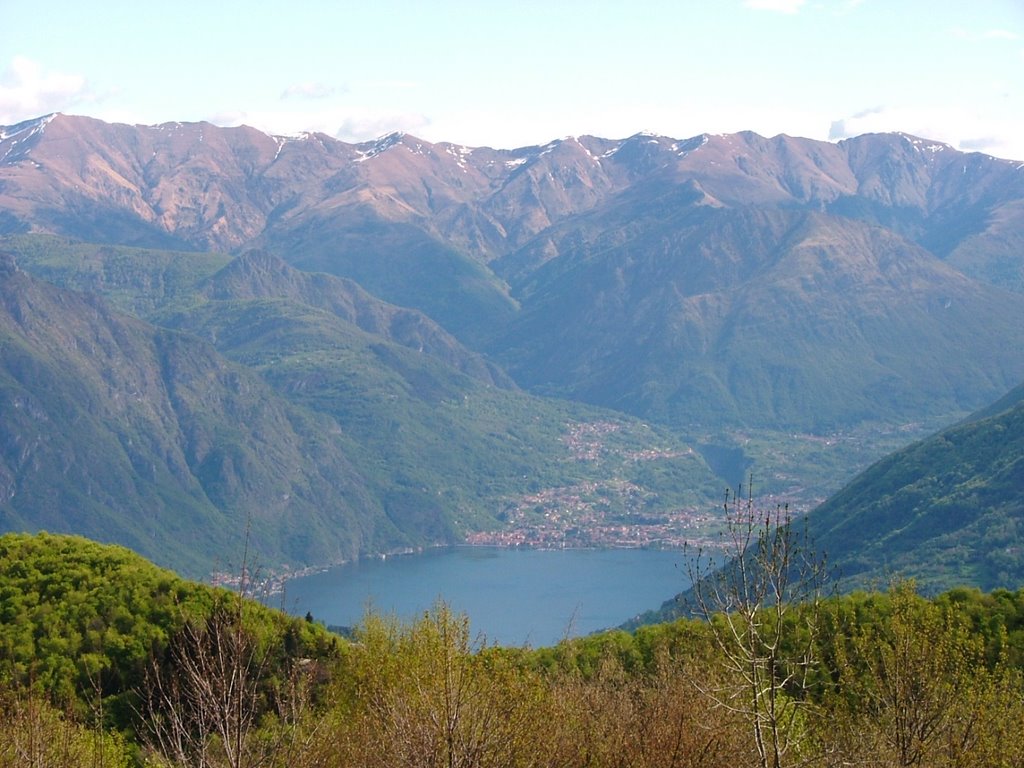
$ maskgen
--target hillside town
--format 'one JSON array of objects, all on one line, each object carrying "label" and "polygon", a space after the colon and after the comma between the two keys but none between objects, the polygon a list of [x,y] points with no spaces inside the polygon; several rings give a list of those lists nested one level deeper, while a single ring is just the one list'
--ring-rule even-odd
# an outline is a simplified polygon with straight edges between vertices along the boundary
[{"label": "hillside town", "polygon": [[715,530],[715,516],[705,511],[682,509],[655,515],[608,513],[587,500],[585,495],[587,487],[546,492],[531,498],[544,510],[539,512],[519,506],[507,525],[499,530],[475,532],[466,537],[466,544],[481,546],[556,548],[680,548],[686,546],[715,547],[718,539],[708,531]]}]

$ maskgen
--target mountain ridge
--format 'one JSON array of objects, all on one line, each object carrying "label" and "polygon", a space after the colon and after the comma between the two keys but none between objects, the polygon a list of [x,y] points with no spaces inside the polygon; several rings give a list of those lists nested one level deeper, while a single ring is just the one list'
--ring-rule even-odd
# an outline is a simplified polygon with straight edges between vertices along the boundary
[{"label": "mountain ridge", "polygon": [[[472,491],[459,463],[478,449],[525,474],[551,470],[529,454],[534,439],[557,446],[557,430],[525,416],[532,409],[568,424],[567,411],[530,399],[526,393],[585,402],[674,430],[729,476],[752,462],[771,490],[804,500],[841,484],[851,455],[874,460],[895,438],[961,419],[1024,380],[1024,166],[903,134],[872,134],[832,143],[746,132],[675,139],[642,132],[618,141],[583,135],[511,150],[430,143],[404,133],[351,145],[318,133],[289,138],[200,123],[140,127],[60,115],[0,129],[0,234],[25,252],[47,248],[39,238],[70,238],[31,263],[34,275],[105,294],[139,316],[195,335],[308,413],[334,418],[349,449],[363,445],[362,473],[372,475],[395,515],[411,524],[421,503],[425,521],[445,540],[459,528],[436,501],[442,498],[479,522],[496,511]],[[422,452],[436,451],[462,440],[459,460],[426,472]],[[502,407],[521,423],[485,427]],[[393,465],[402,468],[396,487],[380,470]]]},{"label": "mountain ridge", "polygon": [[[605,192],[657,171],[690,177],[716,202],[775,202],[784,197],[827,204],[858,191],[887,204],[936,208],[942,204],[943,174],[962,157],[969,160],[962,173],[1002,168],[1001,185],[987,185],[990,196],[1010,178],[1018,198],[1024,183],[1019,164],[975,153],[964,154],[944,144],[902,134],[869,134],[832,143],[780,135],[767,139],[751,132],[718,135],[702,134],[682,141],[642,132],[618,141],[589,136],[569,137],[544,144],[507,150],[427,142],[408,134],[390,134],[374,141],[350,144],[317,133],[295,137],[273,136],[248,127],[221,128],[208,123],[168,123],[151,126],[130,126],[57,113],[0,130],[0,164],[7,168],[30,161],[8,184],[23,183],[42,162],[28,156],[50,140],[64,145],[45,160],[55,163],[54,172],[67,178],[110,180],[123,188],[122,202],[150,223],[161,224],[197,249],[236,247],[255,238],[253,215],[270,221],[293,216],[300,194],[337,206],[347,196],[370,208],[390,209],[397,218],[423,216],[463,205],[472,194],[491,198],[484,209],[495,231],[517,247],[521,242],[501,212],[511,198],[534,197],[539,204],[536,222],[521,231],[530,237],[563,216],[585,210]],[[221,177],[239,177],[225,188],[248,201],[229,236],[217,208],[223,195],[214,178],[202,208],[172,205],[165,189],[191,172],[209,171],[212,161],[222,162]],[[295,189],[297,171],[309,172],[314,158],[322,164],[322,178],[304,192]],[[71,163],[84,140],[101,147],[105,136],[111,147],[86,163]],[[427,168],[436,168],[436,185],[403,184],[402,179],[424,175]],[[914,183],[937,175],[935,190],[928,198]],[[371,180],[383,188],[378,194],[359,189],[360,180]],[[556,160],[563,184],[546,183]],[[710,172],[708,165],[727,159],[729,171]],[[8,212],[17,209],[9,192],[1,201]],[[754,156],[762,158],[759,168],[753,165]],[[484,248],[484,261],[494,257]]]}]

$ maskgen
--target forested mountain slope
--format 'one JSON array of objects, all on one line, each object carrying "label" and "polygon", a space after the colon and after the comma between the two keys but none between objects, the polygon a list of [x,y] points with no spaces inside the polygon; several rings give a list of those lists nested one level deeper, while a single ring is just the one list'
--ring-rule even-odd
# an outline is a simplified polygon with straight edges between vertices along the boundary
[{"label": "forested mountain slope", "polygon": [[988,590],[999,587],[1014,588],[1024,583],[1024,561],[1021,557],[1021,543],[1024,532],[1024,387],[1017,388],[992,408],[876,463],[808,516],[807,524],[816,545],[829,554],[844,584],[869,585],[897,576],[913,577],[930,592],[964,583]]},{"label": "forested mountain slope", "polygon": [[[229,566],[239,558],[246,526],[252,524],[252,549],[266,567],[322,565],[374,553],[461,541],[470,532],[498,527],[512,510],[560,503],[586,485],[613,514],[702,508],[716,485],[708,465],[675,435],[611,412],[537,398],[511,388],[499,370],[465,348],[420,313],[383,304],[336,277],[302,273],[263,253],[246,255],[216,271],[184,271],[162,298],[151,287],[168,265],[150,252],[84,253],[81,245],[31,242],[28,261],[52,279],[74,285],[89,284],[126,307],[144,308],[154,324],[115,312],[101,299],[34,279],[8,258],[3,279],[5,407],[3,476],[6,486],[0,529],[73,532],[130,546],[162,563],[196,575]],[[598,432],[592,450],[575,445],[576,430]],[[129,255],[130,270],[117,268]]]},{"label": "forested mountain slope", "polygon": [[[998,401],[965,420],[898,451],[871,465],[832,497],[791,525],[794,561],[804,558],[828,564],[819,584],[824,590],[882,589],[895,580],[912,580],[922,591],[933,594],[961,585],[984,590],[1019,589],[1024,582],[1024,561],[1020,556],[1024,522],[1024,386],[1018,386]],[[693,589],[665,602],[660,609],[643,614],[632,624],[656,622],[692,612],[695,606]],[[754,497],[761,516],[772,510],[771,501]],[[735,555],[735,548],[725,546],[726,556]],[[736,564],[727,560],[722,568],[731,569]]]},{"label": "forested mountain slope", "polygon": [[404,539],[387,518],[336,440],[337,424],[289,404],[250,371],[228,362],[206,342],[116,313],[97,297],[63,290],[28,276],[8,256],[0,276],[0,404],[2,431],[0,526],[5,530],[72,531],[102,540],[117,541],[188,572],[205,572],[240,555],[247,525],[260,552],[275,563],[327,562],[351,557],[364,550],[399,545]]}]

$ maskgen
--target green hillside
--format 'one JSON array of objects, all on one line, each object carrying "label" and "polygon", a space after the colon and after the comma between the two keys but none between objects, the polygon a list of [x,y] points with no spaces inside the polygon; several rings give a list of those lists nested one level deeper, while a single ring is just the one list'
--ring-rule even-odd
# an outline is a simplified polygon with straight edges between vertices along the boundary
[{"label": "green hillside", "polygon": [[185,299],[194,292],[196,283],[225,266],[231,259],[229,255],[149,249],[114,245],[97,245],[51,235],[33,234],[0,238],[3,249],[17,254],[18,265],[36,276],[63,287],[102,295],[114,306],[130,314],[143,317],[156,308],[179,299]]},{"label": "green hillside", "polygon": [[[163,651],[188,621],[203,622],[219,609],[238,604],[234,593],[182,579],[125,548],[100,544],[81,537],[38,533],[0,535],[0,680],[44,691],[57,702],[78,702],[81,707],[101,696],[122,726],[130,719],[137,689],[143,685],[148,657]],[[251,600],[244,603],[244,619],[249,630],[265,638],[290,636],[294,653],[319,657],[336,653],[337,641],[318,626],[265,607]]]},{"label": "green hillside", "polygon": [[[1022,683],[1024,592],[955,590],[928,601],[904,583],[889,590],[786,606],[771,654],[737,668],[735,656],[755,640],[728,632],[725,615],[594,635],[542,649],[493,647],[473,637],[469,620],[440,604],[407,626],[370,614],[347,643],[307,620],[295,619],[229,592],[183,581],[126,550],[68,536],[7,534],[0,544],[0,767],[43,765],[53,768],[126,768],[130,766],[318,768],[408,765],[553,765],[575,768],[636,764],[653,768],[785,765],[835,766],[833,755],[865,765],[966,765],[983,768],[1017,765],[1024,756]],[[749,617],[762,632],[773,625],[764,612]],[[752,691],[745,674],[752,667],[764,674]]]},{"label": "green hillside", "polygon": [[1024,528],[1024,388],[1019,387],[990,409],[878,462],[808,516],[808,525],[817,545],[839,569],[843,585],[881,583],[893,576],[913,577],[930,591],[965,584],[988,590],[998,587],[1015,588],[1024,583],[1024,559],[1019,546]]},{"label": "green hillside", "polygon": [[[985,590],[1019,589],[1024,582],[1024,564],[1020,543],[1024,528],[1024,386],[1018,387],[992,405],[957,424],[891,454],[868,468],[797,523],[800,548],[828,561],[830,586],[844,592],[859,588],[880,589],[896,579],[913,579],[925,592],[932,593],[963,586]],[[632,626],[666,620],[692,611],[694,594],[692,588],[628,623]]]},{"label": "green hillside", "polygon": [[[131,270],[117,268],[127,252],[52,239],[20,238],[8,242],[21,250],[6,280],[8,352],[1,380],[9,383],[6,466],[0,472],[14,491],[0,507],[0,529],[74,532],[133,547],[161,564],[200,576],[233,562],[249,518],[256,552],[266,567],[326,564],[370,553],[460,541],[469,532],[502,528],[516,510],[528,509],[540,521],[543,511],[584,495],[583,505],[597,514],[658,519],[666,510],[703,510],[721,484],[700,454],[669,431],[610,411],[523,394],[496,369],[419,313],[385,304],[346,280],[303,273],[270,256],[249,254],[220,267],[218,257],[139,252]],[[122,316],[94,297],[64,290],[30,276],[38,271],[62,286],[89,287],[146,319]],[[30,299],[39,317],[31,334],[17,319],[17,306]]]},{"label": "green hillside", "polygon": [[349,559],[361,552],[406,545],[411,540],[390,522],[333,436],[338,426],[281,399],[257,375],[227,361],[208,344],[192,336],[154,326],[114,311],[97,296],[63,290],[31,277],[6,260],[0,279],[0,436],[0,477],[4,490],[0,506],[0,530],[78,533],[98,540],[120,543],[189,574],[204,575],[237,559],[247,526],[263,563],[302,565]]}]

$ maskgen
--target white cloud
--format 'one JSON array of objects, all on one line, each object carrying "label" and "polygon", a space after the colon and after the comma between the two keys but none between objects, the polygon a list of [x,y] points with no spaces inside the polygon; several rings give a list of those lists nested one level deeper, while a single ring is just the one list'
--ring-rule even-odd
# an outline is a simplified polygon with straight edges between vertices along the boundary
[{"label": "white cloud", "polygon": [[218,126],[224,127],[235,126],[245,124],[246,118],[246,112],[239,110],[227,110],[208,115],[204,118],[206,121]]},{"label": "white cloud", "polygon": [[0,124],[10,124],[52,112],[65,110],[76,104],[96,101],[84,75],[46,71],[36,62],[23,56],[15,56],[0,77]]},{"label": "white cloud", "polygon": [[797,13],[807,0],[744,0],[743,6],[749,9],[760,10],[789,14],[793,14]]},{"label": "white cloud", "polygon": [[353,143],[374,139],[393,130],[414,133],[430,124],[430,119],[421,113],[384,111],[361,107],[337,107],[325,109],[291,109],[223,112],[209,116],[208,120],[216,125],[229,126],[248,125],[270,134],[281,135],[293,135],[305,132],[323,133]]},{"label": "white cloud", "polygon": [[988,119],[954,108],[921,109],[880,107],[862,111],[832,122],[828,138],[835,140],[868,133],[893,132],[897,131],[945,143],[964,151],[976,151],[1009,159],[1024,160],[1024,122],[1010,119]]},{"label": "white cloud", "polygon": [[365,141],[395,131],[407,132],[416,135],[421,134],[423,129],[432,123],[426,115],[411,113],[382,113],[367,111],[350,114],[342,120],[333,133],[335,137],[344,141],[355,142]]},{"label": "white cloud", "polygon": [[281,96],[282,99],[294,98],[313,99],[319,99],[326,98],[333,95],[338,92],[338,88],[319,82],[304,82],[290,85],[285,89]]}]

